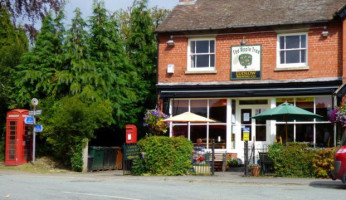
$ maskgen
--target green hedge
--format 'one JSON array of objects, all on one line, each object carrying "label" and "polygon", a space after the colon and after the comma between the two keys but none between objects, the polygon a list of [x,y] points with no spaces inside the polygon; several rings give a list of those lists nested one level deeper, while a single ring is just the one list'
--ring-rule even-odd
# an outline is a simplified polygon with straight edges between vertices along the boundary
[{"label": "green hedge", "polygon": [[163,136],[151,136],[153,137],[148,137],[139,141],[138,144],[140,147],[142,152],[146,152],[143,160],[134,160],[133,173],[136,175],[138,175],[146,173],[160,175],[183,175],[188,173],[188,170],[192,168],[191,163],[191,156],[193,149],[193,145],[190,141],[183,137],[173,137],[171,138]]},{"label": "green hedge", "polygon": [[285,146],[278,144],[274,144],[269,147],[269,156],[274,162],[275,176],[286,177],[316,177],[327,178],[329,173],[333,168],[333,159],[335,150],[317,149],[310,148],[304,143],[289,143]]}]

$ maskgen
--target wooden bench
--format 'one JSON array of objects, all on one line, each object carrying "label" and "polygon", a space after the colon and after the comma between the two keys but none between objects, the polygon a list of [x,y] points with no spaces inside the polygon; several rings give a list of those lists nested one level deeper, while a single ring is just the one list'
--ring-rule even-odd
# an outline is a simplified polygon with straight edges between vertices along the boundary
[{"label": "wooden bench", "polygon": [[[227,162],[229,158],[229,154],[227,153],[216,153],[215,151],[214,158],[214,167],[215,171],[221,171],[226,172]],[[212,154],[213,153],[210,152],[206,153],[206,160],[210,162],[211,164],[212,160]]]}]

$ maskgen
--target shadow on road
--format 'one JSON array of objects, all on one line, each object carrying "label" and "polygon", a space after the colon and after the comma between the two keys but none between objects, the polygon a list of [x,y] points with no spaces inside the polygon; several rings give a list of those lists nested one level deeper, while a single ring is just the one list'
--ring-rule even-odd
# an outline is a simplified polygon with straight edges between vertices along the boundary
[{"label": "shadow on road", "polygon": [[334,181],[330,180],[323,180],[319,181],[315,181],[310,183],[309,185],[313,187],[320,188],[335,189],[339,189],[346,190],[346,184],[344,184],[339,180]]}]

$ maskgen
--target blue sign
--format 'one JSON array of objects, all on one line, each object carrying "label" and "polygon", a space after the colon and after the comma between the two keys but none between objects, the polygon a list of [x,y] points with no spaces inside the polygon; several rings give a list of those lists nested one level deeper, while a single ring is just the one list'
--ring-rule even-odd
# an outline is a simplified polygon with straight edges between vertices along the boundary
[{"label": "blue sign", "polygon": [[43,126],[41,125],[35,125],[34,128],[35,132],[42,132],[43,130]]},{"label": "blue sign", "polygon": [[34,123],[34,117],[25,117],[24,121],[26,123],[24,124],[29,124],[33,125]]}]

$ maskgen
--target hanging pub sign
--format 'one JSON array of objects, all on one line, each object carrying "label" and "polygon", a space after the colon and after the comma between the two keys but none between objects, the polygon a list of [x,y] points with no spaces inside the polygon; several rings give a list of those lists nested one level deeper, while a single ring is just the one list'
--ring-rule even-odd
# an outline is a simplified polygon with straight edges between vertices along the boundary
[{"label": "hanging pub sign", "polygon": [[260,79],[261,77],[261,66],[262,46],[260,45],[243,45],[241,46],[231,46],[231,80],[244,79]]}]

